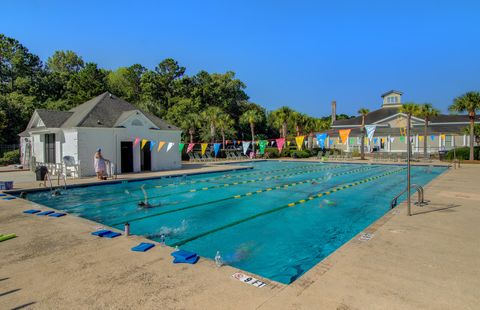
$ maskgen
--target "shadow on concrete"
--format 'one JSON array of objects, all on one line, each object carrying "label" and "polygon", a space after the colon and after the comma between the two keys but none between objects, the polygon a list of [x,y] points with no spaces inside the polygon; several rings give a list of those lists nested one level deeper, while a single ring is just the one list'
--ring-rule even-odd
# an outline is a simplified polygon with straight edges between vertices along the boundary
[{"label": "shadow on concrete", "polygon": [[3,281],[10,279],[8,278],[0,278],[0,282]]},{"label": "shadow on concrete", "polygon": [[450,210],[451,211],[455,211],[450,209],[452,209],[460,207],[462,205],[448,204],[433,204],[435,205],[430,205],[427,207],[422,207],[424,208],[428,208],[428,209],[421,211],[416,212],[411,215],[418,215],[425,214],[433,212],[442,211],[446,211]]},{"label": "shadow on concrete", "polygon": [[0,297],[2,297],[12,293],[14,293],[21,290],[22,289],[15,289],[8,291],[1,293],[0,292]]},{"label": "shadow on concrete", "polygon": [[31,303],[27,303],[10,309],[13,310],[17,310],[26,308],[36,303],[34,302],[29,302]]}]

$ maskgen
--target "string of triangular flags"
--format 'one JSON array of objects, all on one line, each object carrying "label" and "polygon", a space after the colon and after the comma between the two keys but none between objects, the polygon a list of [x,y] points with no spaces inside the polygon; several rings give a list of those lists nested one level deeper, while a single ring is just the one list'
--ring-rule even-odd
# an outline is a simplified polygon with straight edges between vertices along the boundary
[{"label": "string of triangular flags", "polygon": [[[165,147],[166,152],[171,151],[175,144],[178,144],[178,149],[181,153],[186,146],[186,152],[189,153],[193,151],[196,145],[200,145],[201,149],[201,154],[204,155],[211,144],[216,157],[221,149],[222,143],[217,142],[213,143],[181,143],[165,141],[158,141],[143,139],[136,137],[133,143],[133,148],[139,145],[142,150],[148,145],[151,152],[155,149],[159,152]],[[290,146],[291,142],[286,140],[286,138],[277,138],[273,139],[267,139],[255,141],[226,140],[226,145],[232,144],[242,146],[243,153],[246,154],[251,145],[254,144],[259,147],[259,153],[264,154],[266,147],[276,145],[279,152],[282,151],[285,145]],[[340,143],[345,144],[349,143],[351,145],[356,143],[361,144],[361,137],[349,137],[351,129],[342,129],[338,131],[339,137],[331,137],[326,133],[322,133],[316,134],[317,144],[320,148],[328,147]],[[373,142],[373,144],[384,143],[389,139],[389,142],[393,143],[396,137],[374,137],[376,125],[365,125],[366,136],[365,143],[369,141]],[[295,144],[300,151],[308,145],[308,141],[304,141],[306,136],[297,136],[295,139]],[[406,128],[400,128],[400,135],[399,140],[405,143]],[[439,138],[445,142],[446,135],[440,133]],[[422,135],[418,135],[418,139],[421,143],[425,137]],[[429,135],[431,141],[434,141],[436,135]]]}]

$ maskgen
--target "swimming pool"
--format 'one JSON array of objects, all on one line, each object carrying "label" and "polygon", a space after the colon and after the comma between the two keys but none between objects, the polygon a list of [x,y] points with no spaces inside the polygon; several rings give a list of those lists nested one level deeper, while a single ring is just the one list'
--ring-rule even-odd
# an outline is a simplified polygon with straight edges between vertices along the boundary
[{"label": "swimming pool", "polygon": [[[166,236],[166,244],[195,252],[204,257],[213,259],[217,251],[221,253],[223,260],[233,266],[285,284],[291,283],[323,259],[387,212],[390,208],[390,200],[403,189],[406,172],[406,166],[328,163],[264,161],[241,163],[254,169],[135,181],[97,186],[71,188],[54,197],[48,191],[29,193],[27,198],[32,201],[123,230],[124,223],[130,222],[132,234],[141,235],[159,242],[162,235]],[[412,183],[424,185],[445,171],[444,167],[412,166]],[[138,202],[144,200],[144,190],[151,208],[138,207]]]}]

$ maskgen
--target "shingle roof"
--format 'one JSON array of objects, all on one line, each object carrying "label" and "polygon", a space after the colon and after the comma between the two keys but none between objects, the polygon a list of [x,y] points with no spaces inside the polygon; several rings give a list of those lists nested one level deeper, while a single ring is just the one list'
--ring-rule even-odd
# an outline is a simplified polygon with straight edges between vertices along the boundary
[{"label": "shingle roof", "polygon": [[119,120],[123,120],[134,111],[139,111],[145,115],[151,122],[161,130],[179,130],[178,128],[151,114],[141,110],[126,101],[107,92],[106,92],[68,111],[37,110],[41,119],[45,123],[46,127],[55,128],[89,127],[102,128],[113,128],[118,124]]},{"label": "shingle roof", "polygon": [[[385,107],[380,109],[373,111],[367,114],[365,118],[365,124],[370,124],[386,118],[390,116],[394,115],[398,113],[398,107]],[[348,119],[338,120],[333,123],[332,126],[350,126],[361,125],[362,118],[363,117],[359,116],[354,118]]]},{"label": "shingle roof", "polygon": [[391,90],[381,95],[382,98],[388,95],[393,93],[401,95],[403,95],[403,93],[399,91],[393,90]]},{"label": "shingle roof", "polygon": [[[366,115],[365,120],[365,124],[372,124],[381,120],[389,117],[399,113],[399,107],[383,107],[383,108],[373,111]],[[430,124],[439,123],[446,123],[469,122],[469,115],[438,115],[438,116],[430,118]],[[350,119],[339,120],[335,121],[332,125],[334,127],[346,127],[360,125],[362,120],[361,116],[360,116]],[[480,115],[476,117],[476,122],[480,122]]]},{"label": "shingle roof", "polygon": [[61,126],[68,118],[72,116],[73,112],[67,111],[48,110],[42,109],[37,109],[36,111],[41,119],[45,125],[45,127],[57,128]]}]

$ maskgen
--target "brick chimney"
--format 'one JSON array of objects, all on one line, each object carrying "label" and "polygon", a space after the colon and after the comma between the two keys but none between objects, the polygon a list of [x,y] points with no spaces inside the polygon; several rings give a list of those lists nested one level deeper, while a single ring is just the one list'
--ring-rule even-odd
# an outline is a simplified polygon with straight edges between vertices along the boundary
[{"label": "brick chimney", "polygon": [[336,121],[336,101],[332,101],[331,105],[332,109],[332,116],[331,114],[332,124]]}]

